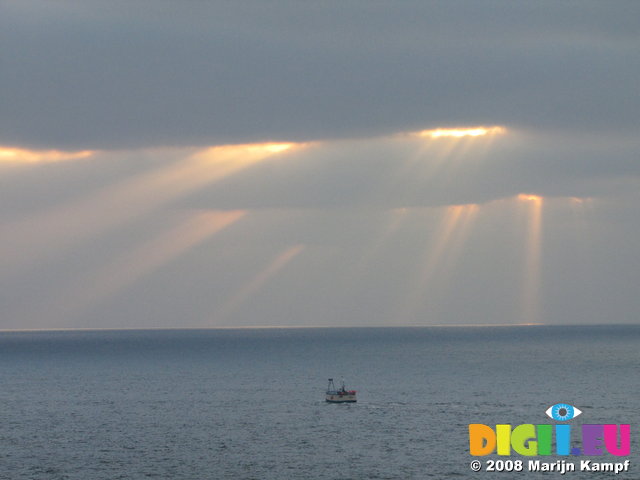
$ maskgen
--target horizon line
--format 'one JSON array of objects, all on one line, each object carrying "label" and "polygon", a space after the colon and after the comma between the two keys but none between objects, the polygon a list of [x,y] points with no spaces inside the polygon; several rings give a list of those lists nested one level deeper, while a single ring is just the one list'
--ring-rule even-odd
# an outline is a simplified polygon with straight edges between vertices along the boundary
[{"label": "horizon line", "polygon": [[582,327],[605,326],[640,326],[638,323],[617,323],[607,324],[603,323],[565,324],[522,323],[514,324],[444,324],[422,325],[340,325],[336,326],[326,325],[306,325],[292,326],[284,325],[262,326],[234,326],[162,327],[89,327],[33,328],[0,329],[0,333],[57,332],[79,332],[102,331],[165,331],[188,330],[238,330],[297,329],[358,329],[391,328],[474,328],[515,327],[538,327],[542,326],[555,327]]}]

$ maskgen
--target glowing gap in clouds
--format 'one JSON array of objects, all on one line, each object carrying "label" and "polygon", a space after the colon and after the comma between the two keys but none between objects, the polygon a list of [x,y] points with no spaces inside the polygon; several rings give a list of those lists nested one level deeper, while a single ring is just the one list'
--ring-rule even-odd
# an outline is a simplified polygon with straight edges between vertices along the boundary
[{"label": "glowing gap in clouds", "polygon": [[74,151],[44,150],[32,150],[17,148],[6,147],[0,146],[0,163],[32,164],[33,163],[48,163],[89,158],[97,152],[92,150]]},{"label": "glowing gap in clouds", "polygon": [[295,245],[288,248],[275,257],[268,265],[254,276],[247,284],[242,287],[221,306],[219,310],[214,313],[213,318],[216,323],[221,323],[221,321],[226,319],[251,297],[257,293],[264,285],[305,249],[304,245]]},{"label": "glowing gap in clouds", "polygon": [[521,204],[527,208],[527,214],[528,220],[525,241],[525,263],[522,294],[523,296],[522,305],[524,318],[527,323],[541,323],[540,312],[541,253],[542,243],[542,219],[543,197],[531,194],[518,194],[517,199]]},{"label": "glowing gap in clouds", "polygon": [[60,327],[70,324],[81,314],[122,291],[184,254],[241,219],[247,211],[206,211],[192,214],[164,233],[111,260],[108,265],[98,271],[88,272],[71,284],[56,290],[48,300],[38,305],[40,312],[30,315],[34,318],[46,318]]},{"label": "glowing gap in clouds", "polygon": [[421,137],[426,137],[435,139],[449,137],[453,138],[472,137],[503,134],[506,132],[506,128],[501,126],[475,126],[477,127],[455,128],[440,128],[420,131],[415,134]]}]

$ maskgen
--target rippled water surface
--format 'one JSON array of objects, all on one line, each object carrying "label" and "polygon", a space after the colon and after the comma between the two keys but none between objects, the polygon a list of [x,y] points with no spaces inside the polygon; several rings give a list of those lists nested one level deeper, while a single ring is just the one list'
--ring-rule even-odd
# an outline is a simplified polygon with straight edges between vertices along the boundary
[{"label": "rippled water surface", "polygon": [[[0,478],[5,479],[285,479],[553,478],[542,474],[471,473],[467,424],[554,423],[543,412],[559,401],[574,404],[584,412],[577,423],[631,423],[631,471],[614,478],[640,478],[638,430],[640,426],[638,372],[640,327],[533,327],[407,328],[13,332],[0,333]],[[342,378],[358,392],[358,404],[338,405],[323,402],[327,377]],[[601,478],[603,474],[567,473],[568,478]],[[538,459],[555,462],[556,456]],[[607,455],[606,461],[620,460]]]}]

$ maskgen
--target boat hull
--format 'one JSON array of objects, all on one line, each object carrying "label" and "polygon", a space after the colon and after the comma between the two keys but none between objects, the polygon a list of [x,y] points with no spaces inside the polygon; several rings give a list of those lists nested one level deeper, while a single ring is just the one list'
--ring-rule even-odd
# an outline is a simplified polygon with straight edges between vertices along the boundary
[{"label": "boat hull", "polygon": [[357,403],[356,395],[345,394],[341,395],[337,394],[326,394],[326,402],[333,403]]}]

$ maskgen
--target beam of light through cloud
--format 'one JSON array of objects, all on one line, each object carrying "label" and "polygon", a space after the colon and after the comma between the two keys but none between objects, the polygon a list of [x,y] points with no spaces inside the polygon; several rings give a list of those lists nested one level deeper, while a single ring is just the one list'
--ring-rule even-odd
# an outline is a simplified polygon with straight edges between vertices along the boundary
[{"label": "beam of light through cloud", "polygon": [[[154,315],[145,316],[145,306],[169,285],[176,290],[175,308],[185,308],[196,295],[189,285],[209,290],[182,321],[186,325],[230,326],[255,319],[255,312],[271,312],[263,322],[276,322],[290,311],[284,307],[290,289],[300,293],[290,322],[315,323],[331,322],[421,324],[468,322],[527,323],[552,322],[562,296],[553,287],[567,285],[578,274],[550,275],[549,258],[564,258],[558,251],[575,241],[575,256],[566,261],[578,263],[600,249],[605,236],[593,220],[604,211],[598,190],[589,183],[597,173],[572,174],[577,161],[544,136],[510,127],[507,132],[417,136],[408,132],[375,137],[321,141],[305,144],[279,143],[219,146],[202,149],[162,149],[143,151],[99,152],[85,160],[61,165],[30,165],[12,178],[27,179],[22,190],[34,192],[34,201],[23,208],[6,208],[0,228],[0,256],[5,284],[19,295],[5,294],[11,313],[60,326],[119,322],[108,318],[108,311],[124,312],[139,322],[154,324]],[[188,221],[174,232],[176,215],[208,208],[217,214],[242,211],[244,220],[211,243],[212,249],[197,248],[193,256],[186,254],[216,233]],[[307,309],[299,297],[312,295],[321,290],[323,298]],[[7,196],[10,205],[19,205],[19,188],[15,186]],[[592,285],[579,279],[571,288],[576,295]],[[593,217],[589,218],[590,194],[597,204]],[[31,285],[37,301],[29,298],[23,285]],[[72,189],[77,180],[89,179],[81,190]],[[555,182],[544,184],[542,177],[553,172]],[[182,273],[181,278],[169,276],[174,267]],[[602,260],[583,269],[601,269]],[[169,314],[157,324],[171,325]],[[64,186],[72,186],[68,194],[59,194]],[[155,303],[158,312],[166,311]]]},{"label": "beam of light through cloud", "polygon": [[517,199],[526,210],[527,223],[524,246],[525,252],[522,297],[522,311],[524,323],[535,324],[543,323],[540,310],[541,302],[541,261],[542,239],[542,213],[544,200],[541,196],[530,194],[518,194]]},{"label": "beam of light through cloud", "polygon": [[29,268],[41,259],[117,228],[125,226],[140,217],[168,205],[177,199],[193,191],[220,180],[269,157],[280,154],[294,147],[293,143],[267,143],[257,144],[214,146],[197,152],[170,165],[143,173],[102,189],[82,199],[55,206],[43,212],[0,226],[0,259],[5,265],[20,269]]},{"label": "beam of light through cloud", "polygon": [[369,263],[376,257],[386,244],[397,232],[406,220],[410,210],[411,209],[405,208],[392,209],[389,213],[391,218],[384,226],[379,235],[372,240],[369,245],[363,247],[360,257],[353,271],[355,277],[362,273]]},{"label": "beam of light through cloud", "polygon": [[305,249],[305,245],[295,245],[286,249],[279,254],[264,268],[240,288],[212,314],[212,320],[215,325],[223,324],[232,314],[253,296],[262,289],[265,284],[276,275],[288,264]]},{"label": "beam of light through cloud", "polygon": [[[438,272],[438,288],[445,291],[449,286],[449,282],[457,263],[460,258],[466,242],[473,228],[480,210],[480,206],[476,204],[453,206],[462,209],[462,213],[452,235],[451,235],[445,250],[442,254],[437,266],[432,268]],[[433,285],[434,272],[428,276],[428,285]]]},{"label": "beam of light through cloud", "polygon": [[414,149],[407,157],[392,179],[391,184],[404,184],[402,194],[405,202],[410,204],[410,198],[422,198],[424,190],[429,188],[432,182],[456,184],[459,174],[469,175],[469,168],[476,169],[480,168],[488,156],[495,141],[507,133],[506,127],[498,126],[482,127],[447,129],[440,128],[415,132],[406,132],[397,134],[391,137],[395,142],[405,142]]},{"label": "beam of light through cloud", "polygon": [[439,128],[414,132],[409,135],[427,140],[429,145],[438,150],[433,166],[437,168],[447,164],[457,167],[462,159],[468,159],[468,153],[473,149],[476,153],[473,157],[480,158],[484,158],[494,142],[498,137],[507,134],[507,129],[502,126],[494,126],[488,127],[478,126],[480,127],[458,128]]},{"label": "beam of light through cloud", "polygon": [[[446,289],[446,281],[451,275],[468,235],[479,208],[477,204],[471,204],[465,205],[455,205],[443,208],[440,222],[433,237],[424,252],[423,258],[419,262],[419,271],[415,282],[409,286],[400,309],[401,313],[397,317],[401,319],[415,319],[418,312],[425,308],[429,311],[433,311],[430,304],[437,302]],[[431,324],[434,319],[422,319]]]},{"label": "beam of light through cloud", "polygon": [[21,315],[35,319],[46,318],[59,326],[74,326],[79,316],[104,301],[109,299],[160,268],[176,259],[235,223],[245,215],[246,211],[207,211],[193,213],[162,234],[145,242],[113,259],[99,271],[89,271],[69,285],[64,285],[52,291],[47,300],[33,302],[37,310]]},{"label": "beam of light through cloud", "polygon": [[0,163],[23,164],[51,163],[65,161],[83,159],[94,156],[97,152],[92,150],[72,151],[48,150],[33,150],[0,146]]},{"label": "beam of light through cloud", "polygon": [[[446,142],[438,142],[430,140],[415,142],[415,151],[405,160],[403,168],[399,169],[391,181],[391,184],[407,184],[408,179],[420,178],[424,181],[428,181],[444,171],[449,171],[455,166],[455,162],[451,162],[452,158],[456,158],[453,154],[460,144],[459,139],[452,139]],[[405,196],[415,195],[417,192],[409,190],[405,189]],[[415,187],[422,189],[424,185],[420,184]],[[406,140],[406,137],[399,137],[400,140]]]}]

